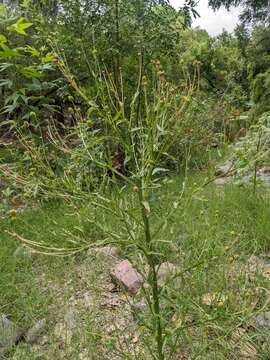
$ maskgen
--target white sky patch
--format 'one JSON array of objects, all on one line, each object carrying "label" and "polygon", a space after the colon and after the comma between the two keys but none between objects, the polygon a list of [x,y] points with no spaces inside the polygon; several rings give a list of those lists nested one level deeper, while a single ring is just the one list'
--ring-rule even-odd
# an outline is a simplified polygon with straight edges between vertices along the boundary
[{"label": "white sky patch", "polygon": [[[202,29],[207,30],[210,35],[214,36],[220,34],[225,28],[228,32],[232,32],[236,26],[238,22],[238,17],[241,11],[236,8],[232,8],[230,12],[223,8],[215,12],[210,8],[208,6],[208,0],[198,0],[198,5],[195,10],[200,14],[200,18],[193,20],[192,28],[198,26]],[[170,0],[171,5],[177,8],[181,7],[184,3],[184,0]]]}]

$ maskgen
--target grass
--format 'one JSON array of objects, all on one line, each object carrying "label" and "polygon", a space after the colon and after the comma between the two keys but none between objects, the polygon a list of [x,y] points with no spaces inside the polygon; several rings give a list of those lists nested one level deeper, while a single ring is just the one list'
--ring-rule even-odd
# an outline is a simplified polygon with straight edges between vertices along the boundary
[{"label": "grass", "polygon": [[[248,188],[227,185],[223,190],[211,185],[196,194],[191,201],[185,195],[181,202],[177,203],[182,179],[177,177],[170,180],[160,189],[153,194],[150,200],[150,207],[154,209],[150,219],[156,232],[156,240],[160,240],[161,260],[174,262],[179,269],[188,269],[180,279],[180,288],[173,283],[164,291],[163,305],[164,317],[177,336],[177,343],[173,345],[177,353],[192,359],[210,359],[245,358],[244,351],[247,346],[257,352],[253,358],[268,359],[269,350],[269,333],[256,330],[252,324],[254,316],[264,308],[269,309],[267,302],[269,287],[269,281],[259,274],[252,278],[247,272],[246,263],[252,254],[269,254],[270,242],[270,209],[269,205],[270,195],[268,190],[262,190],[255,194]],[[27,209],[12,219],[8,212],[3,215],[0,225],[1,238],[0,267],[0,312],[10,315],[12,319],[29,327],[36,319],[47,317],[52,327],[64,307],[60,304],[67,304],[75,289],[91,288],[98,292],[106,264],[94,259],[83,278],[77,275],[87,259],[85,253],[71,257],[61,258],[49,257],[40,255],[31,260],[14,257],[13,253],[19,244],[8,232],[15,232],[28,239],[61,246],[74,246],[74,242],[90,242],[103,236],[102,230],[94,226],[93,215],[104,221],[104,226],[114,229],[121,226],[116,218],[108,217],[84,204],[73,205],[53,202],[36,204],[36,207]],[[103,326],[108,327],[104,313],[98,317],[99,312],[98,307],[91,313],[83,313],[85,328],[85,339],[79,347],[74,339],[73,349],[65,358],[77,358],[78,354],[75,349],[82,346],[101,359],[106,358],[106,352],[115,340],[114,336],[104,333]],[[202,175],[190,177],[187,187],[193,190],[202,180]],[[31,348],[21,344],[21,359],[30,359]],[[239,328],[243,328],[245,332],[240,341],[232,342],[232,337]],[[132,248],[122,249],[122,254],[135,262],[135,257]],[[59,351],[53,344],[47,350],[52,358],[58,359]],[[134,195],[128,189],[121,195],[131,203],[136,201]],[[138,332],[146,331],[139,327]]]},{"label": "grass", "polygon": [[[14,252],[19,245],[19,242],[14,240],[6,231],[14,231],[34,240],[36,236],[45,241],[53,238],[56,226],[53,222],[54,216],[59,216],[62,207],[46,205],[41,208],[27,210],[23,213],[18,215],[16,219],[7,218],[3,218],[0,225],[1,239],[0,267],[1,301],[1,311],[12,315],[17,320],[29,323],[32,317],[38,317],[44,310],[47,306],[49,300],[47,294],[42,294],[43,289],[40,289],[34,278],[43,271],[45,265],[45,270],[51,267],[58,267],[57,273],[61,276],[60,268],[63,263],[68,262],[68,259],[58,259],[59,266],[51,257],[43,258],[44,257],[37,258],[34,265],[32,261],[23,257],[14,257]],[[71,222],[63,217],[61,223],[65,227],[71,226]],[[51,221],[47,222],[49,217]]]}]

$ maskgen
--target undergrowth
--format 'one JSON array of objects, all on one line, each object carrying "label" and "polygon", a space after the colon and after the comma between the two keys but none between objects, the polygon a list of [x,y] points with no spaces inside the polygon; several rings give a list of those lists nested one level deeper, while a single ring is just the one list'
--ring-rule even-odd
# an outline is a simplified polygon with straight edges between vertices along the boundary
[{"label": "undergrowth", "polygon": [[[181,205],[175,204],[170,216],[166,218],[167,225],[162,228],[166,207],[180,191],[182,182],[180,177],[171,178],[150,198],[150,202],[161,204],[151,216],[154,230],[158,230],[157,239],[162,240],[161,245],[162,261],[169,260],[176,264],[182,272],[180,292],[173,284],[166,287],[166,295],[162,297],[164,317],[171,319],[180,330],[176,345],[177,353],[188,354],[193,358],[205,358],[207,353],[211,359],[225,359],[238,352],[228,341],[239,326],[247,327],[251,318],[267,304],[267,285],[265,279],[259,276],[252,281],[247,281],[247,273],[242,267],[253,254],[269,253],[269,192],[265,191],[254,194],[252,189],[228,185],[224,190],[218,189],[211,184],[186,203],[184,198]],[[74,269],[85,260],[87,254],[81,253],[72,257],[48,257],[40,255],[33,261],[14,257],[13,253],[18,245],[10,233],[16,232],[27,239],[57,246],[69,246],[71,241],[90,242],[103,235],[101,230],[94,227],[88,221],[91,212],[97,216],[96,209],[91,209],[87,203],[81,203],[76,206],[61,202],[42,203],[15,216],[8,213],[1,219],[1,267],[0,276],[1,310],[20,322],[31,323],[33,318],[39,318],[50,312],[54,299],[42,287],[38,286],[38,280],[42,274],[48,279],[57,279],[61,282],[67,276],[76,284]],[[267,351],[255,333],[248,336],[248,342],[257,349],[258,359],[266,359]],[[196,187],[203,179],[198,176],[192,176],[187,183],[188,188]],[[134,261],[134,252],[132,247],[122,248],[122,255]],[[120,225],[111,216],[105,219],[107,227],[113,229]],[[126,190],[122,195],[135,202],[133,192]],[[92,330],[99,325],[93,321]],[[261,288],[261,293],[257,293],[257,288]]]}]

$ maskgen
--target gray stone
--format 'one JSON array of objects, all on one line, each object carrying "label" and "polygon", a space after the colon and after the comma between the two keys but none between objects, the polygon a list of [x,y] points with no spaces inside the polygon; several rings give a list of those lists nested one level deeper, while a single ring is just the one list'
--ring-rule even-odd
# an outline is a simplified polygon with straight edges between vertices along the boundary
[{"label": "gray stone", "polygon": [[33,258],[33,253],[30,249],[23,245],[19,245],[21,246],[18,246],[13,255],[14,257],[19,258],[29,259],[29,260]]},{"label": "gray stone", "polygon": [[260,256],[253,255],[248,259],[247,263],[248,269],[251,272],[257,272],[257,271],[261,272],[265,269],[264,268],[270,265],[268,259],[262,255]]},{"label": "gray stone", "polygon": [[62,341],[64,344],[69,345],[70,345],[72,338],[73,334],[73,330],[68,329],[66,324],[62,322],[58,322],[60,323],[57,323],[54,329],[54,335],[57,339]]},{"label": "gray stone", "polygon": [[235,173],[234,169],[234,165],[232,161],[231,160],[227,160],[226,162],[215,171],[215,176],[223,176]]},{"label": "gray stone", "polygon": [[148,306],[146,301],[144,300],[146,299],[141,299],[141,300],[133,305],[133,307],[135,311],[144,312],[147,310]]},{"label": "gray stone", "polygon": [[5,356],[3,355],[7,352],[18,342],[22,335],[22,330],[18,327],[4,315],[0,315],[0,356]]},{"label": "gray stone", "polygon": [[27,342],[31,344],[35,343],[45,330],[46,324],[46,319],[41,319],[43,320],[39,320],[33,327],[29,329],[25,336],[26,343]]},{"label": "gray stone", "polygon": [[87,255],[92,256],[99,256],[112,257],[116,257],[119,255],[119,251],[117,247],[111,246],[105,246],[103,247],[91,248],[87,251]]},{"label": "gray stone", "polygon": [[66,327],[70,330],[74,330],[78,328],[80,324],[80,321],[78,312],[75,310],[70,309],[66,314],[65,313],[64,319]]},{"label": "gray stone", "polygon": [[177,270],[175,265],[169,262],[165,262],[156,268],[157,272],[158,282],[159,286],[164,286],[167,280],[176,273],[176,269]]},{"label": "gray stone", "polygon": [[75,333],[80,333],[81,320],[80,320],[78,311],[74,309],[70,309],[65,315],[64,317],[64,321],[62,322],[57,323],[54,329],[54,336],[58,339],[65,343],[66,345],[70,345],[71,343],[72,338]]},{"label": "gray stone", "polygon": [[79,355],[79,360],[87,360],[91,359],[89,355],[87,350],[82,351]]},{"label": "gray stone", "polygon": [[103,302],[101,303],[101,307],[104,308],[114,308],[123,306],[124,302],[123,299],[121,299],[117,293],[107,293],[105,297]]},{"label": "gray stone", "polygon": [[81,301],[82,305],[86,307],[87,308],[92,308],[94,306],[94,302],[93,298],[90,293],[91,292],[88,292],[84,293]]},{"label": "gray stone", "polygon": [[256,325],[257,327],[270,329],[270,311],[266,312],[264,312],[260,314],[256,317]]}]

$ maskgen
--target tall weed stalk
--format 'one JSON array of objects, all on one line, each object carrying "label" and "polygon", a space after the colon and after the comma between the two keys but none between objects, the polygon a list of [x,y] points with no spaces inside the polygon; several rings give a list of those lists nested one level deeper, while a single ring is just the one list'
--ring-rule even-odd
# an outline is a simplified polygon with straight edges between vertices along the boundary
[{"label": "tall weed stalk", "polygon": [[[144,291],[152,318],[147,327],[154,336],[155,346],[151,353],[153,359],[164,360],[166,350],[166,328],[168,321],[163,317],[160,302],[164,292],[158,285],[158,269],[163,256],[161,245],[165,242],[158,239],[158,229],[152,223],[153,205],[150,199],[161,186],[164,179],[170,172],[170,168],[166,167],[172,146],[181,140],[182,132],[185,125],[185,115],[198,81],[196,68],[193,76],[188,78],[184,89],[180,94],[179,89],[167,82],[164,73],[158,70],[150,85],[147,78],[143,78],[142,84],[134,95],[130,104],[126,104],[122,82],[118,90],[107,70],[101,71],[97,61],[94,77],[99,90],[95,99],[90,99],[73,77],[64,58],[58,55],[56,57],[59,68],[76,95],[84,100],[88,108],[85,115],[74,104],[73,109],[76,125],[68,131],[66,138],[61,137],[53,124],[49,124],[48,129],[50,145],[63,165],[56,171],[48,159],[48,144],[41,144],[40,148],[35,147],[33,142],[19,129],[19,135],[28,152],[32,166],[38,167],[40,172],[44,171],[39,184],[43,196],[64,198],[72,202],[85,199],[92,208],[88,220],[98,231],[100,238],[90,244],[79,238],[74,239],[76,246],[59,248],[27,240],[17,236],[29,246],[42,253],[62,256],[75,253],[87,248],[112,244],[116,244],[124,248],[131,248],[144,256],[149,270],[146,275],[142,274],[145,282],[149,285],[150,292]],[[77,166],[81,161],[84,180],[84,185],[78,186],[77,177],[72,175],[72,166]],[[112,228],[106,224],[106,216],[115,219],[119,226]],[[141,102],[138,114],[137,101]],[[97,215],[98,211],[103,212],[101,217]],[[153,349],[153,345],[148,344],[149,349]],[[118,151],[118,158],[114,152]],[[132,194],[127,196],[125,192]],[[88,167],[89,172],[84,170]]]}]

